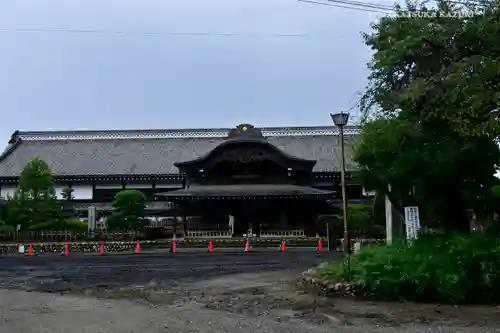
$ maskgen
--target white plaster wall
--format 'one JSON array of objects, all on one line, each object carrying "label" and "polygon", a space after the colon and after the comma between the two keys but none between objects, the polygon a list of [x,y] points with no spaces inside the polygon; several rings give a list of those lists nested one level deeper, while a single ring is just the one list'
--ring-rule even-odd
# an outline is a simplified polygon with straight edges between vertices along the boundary
[{"label": "white plaster wall", "polygon": [[364,188],[362,190],[362,195],[366,197],[367,196],[375,196],[376,194],[376,192],[374,191],[369,191]]},{"label": "white plaster wall", "polygon": [[180,189],[182,188],[182,184],[156,184],[155,188],[158,189],[162,188],[167,189]]},{"label": "white plaster wall", "polygon": [[[92,199],[92,185],[74,185],[73,188],[74,190],[73,195],[75,199]],[[3,185],[0,189],[0,197],[6,199],[10,196],[13,195],[17,188],[17,185]],[[63,190],[68,186],[66,185],[56,185],[54,187],[56,195],[58,199],[63,199],[62,194]]]},{"label": "white plaster wall", "polygon": [[150,183],[126,183],[125,186],[126,189],[152,189],[152,184]]},{"label": "white plaster wall", "polygon": [[8,197],[13,195],[17,188],[17,185],[8,185],[2,184],[1,188],[0,189],[0,197],[4,198],[2,199],[7,199]]},{"label": "white plaster wall", "polygon": [[92,185],[74,185],[76,184],[72,185],[73,193],[72,192],[74,199],[92,199],[93,197]]},{"label": "white plaster wall", "polygon": [[63,199],[62,195],[62,191],[66,188],[68,187],[66,186],[57,186],[56,184],[55,188],[55,192],[57,199]]},{"label": "white plaster wall", "polygon": [[123,186],[121,182],[120,183],[104,184],[96,184],[96,189],[122,189]]}]

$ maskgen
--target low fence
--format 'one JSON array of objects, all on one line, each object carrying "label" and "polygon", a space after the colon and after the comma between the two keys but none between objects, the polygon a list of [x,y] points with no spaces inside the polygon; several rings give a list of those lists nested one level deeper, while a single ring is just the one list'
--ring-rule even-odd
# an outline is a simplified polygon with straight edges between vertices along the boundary
[{"label": "low fence", "polygon": [[[80,232],[60,230],[61,231],[34,231],[19,233],[14,232],[0,233],[0,243],[7,243],[11,242],[15,243],[30,242],[63,242],[67,240],[75,242],[95,241],[102,239],[109,241],[134,241],[137,239],[157,239],[160,237],[151,238],[147,235],[148,231],[142,232],[133,231],[125,232]],[[303,230],[298,229],[296,230],[263,230],[257,236],[261,239],[265,240],[294,239],[298,240],[307,238]],[[210,239],[214,240],[219,239],[223,239],[228,240],[233,238],[231,231],[211,230],[187,229],[185,236],[186,239]],[[362,239],[362,246],[384,243],[386,240]],[[173,235],[165,235],[159,238],[169,238]],[[178,232],[183,232],[179,229]]]},{"label": "low fence", "polygon": [[[215,239],[219,238],[224,239],[231,238],[232,236],[231,232],[227,231],[215,230],[206,230],[192,229],[188,229],[186,233],[186,238],[211,238]],[[285,238],[305,238],[306,236],[303,230],[298,229],[296,230],[266,230],[259,233],[260,238],[278,239]]]},{"label": "low fence", "polygon": [[263,238],[302,238],[306,237],[304,230],[296,229],[298,230],[288,230],[290,231],[285,230],[285,231],[281,230],[277,230],[261,231],[260,233],[260,237]]},{"label": "low fence", "polygon": [[186,238],[210,238],[214,239],[219,238],[231,238],[232,236],[231,232],[227,231],[212,231],[206,230],[192,229],[188,229],[186,233]]}]

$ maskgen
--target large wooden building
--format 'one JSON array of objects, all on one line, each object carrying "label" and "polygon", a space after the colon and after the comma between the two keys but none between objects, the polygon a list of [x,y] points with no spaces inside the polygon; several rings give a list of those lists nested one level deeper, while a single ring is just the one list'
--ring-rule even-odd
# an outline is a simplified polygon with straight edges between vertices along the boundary
[{"label": "large wooden building", "polygon": [[[89,217],[89,226],[109,212],[114,195],[123,189],[135,189],[143,191],[148,199],[147,210],[150,217],[175,217],[184,223],[184,230],[230,230],[231,234],[241,235],[250,229],[257,234],[273,229],[286,229],[303,230],[307,235],[317,233],[317,216],[333,213],[340,205],[340,176],[341,150],[338,130],[334,127],[278,127],[258,129],[247,123],[231,129],[134,130],[112,131],[74,131],[14,132],[0,159],[0,197],[6,198],[15,191],[21,170],[33,157],[39,157],[47,163],[55,176],[57,196],[65,188],[72,187],[76,208]],[[352,150],[360,128],[345,126],[346,167],[349,176],[356,168],[351,159]],[[362,187],[353,180],[348,185],[348,197],[352,200],[364,200]]]}]

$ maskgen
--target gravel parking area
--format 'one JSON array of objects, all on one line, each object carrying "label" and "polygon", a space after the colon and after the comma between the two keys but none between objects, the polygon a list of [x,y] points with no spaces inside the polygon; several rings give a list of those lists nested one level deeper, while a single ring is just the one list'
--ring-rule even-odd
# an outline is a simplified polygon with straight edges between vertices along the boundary
[{"label": "gravel parking area", "polygon": [[470,320],[462,320],[450,310],[445,308],[420,313],[416,316],[392,312],[396,308],[401,310],[402,306],[360,304],[347,301],[321,299],[296,291],[293,282],[301,272],[326,260],[337,260],[339,255],[335,253],[317,255],[312,250],[284,253],[271,252],[241,253],[167,253],[97,256],[74,255],[67,257],[48,255],[37,257],[7,257],[0,259],[0,332],[16,333],[60,332],[64,333],[85,332],[135,333],[142,332],[232,332],[376,332],[498,332],[498,312],[491,308],[483,309]]}]

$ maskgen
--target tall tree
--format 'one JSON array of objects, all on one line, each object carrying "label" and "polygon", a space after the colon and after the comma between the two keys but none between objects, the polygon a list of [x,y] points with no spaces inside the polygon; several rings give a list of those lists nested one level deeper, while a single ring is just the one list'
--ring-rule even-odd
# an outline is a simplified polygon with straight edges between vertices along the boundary
[{"label": "tall tree", "polygon": [[[13,198],[11,203],[16,209],[18,214],[23,211],[22,215],[26,214],[27,221],[21,224],[24,228],[28,222],[29,227],[54,222],[60,219],[61,208],[56,197],[54,186],[53,176],[47,164],[39,158],[33,158],[25,167],[22,171],[20,177],[18,190]],[[12,218],[19,220],[20,216]]]},{"label": "tall tree", "polygon": [[52,173],[50,169],[46,163],[40,158],[36,157],[27,163],[23,169],[20,176],[19,183],[19,187],[23,192],[27,194],[34,199],[38,199],[40,195],[43,196],[50,192],[54,187],[54,182]]},{"label": "tall tree", "polygon": [[409,204],[417,204],[424,207],[423,213],[428,222],[438,222],[450,228],[465,230],[468,226],[467,209],[484,210],[500,157],[497,141],[499,129],[496,113],[500,99],[500,41],[497,37],[500,30],[500,22],[497,9],[498,0],[484,6],[482,12],[470,11],[467,18],[462,15],[469,7],[458,8],[441,1],[436,10],[428,10],[427,15],[415,17],[415,6],[399,10],[396,16],[383,18],[373,26],[373,33],[365,35],[366,44],[375,52],[370,67],[371,72],[367,91],[363,99],[362,108],[367,119],[355,157],[361,167],[364,180],[373,188],[387,193],[398,210]]},{"label": "tall tree", "polygon": [[[500,85],[500,70],[498,64],[500,53],[500,43],[497,37],[500,32],[498,0],[480,2],[460,2],[465,5],[452,5],[446,1],[438,1],[437,9],[427,10],[424,6],[411,5],[405,10],[401,9],[395,16],[385,17],[372,26],[374,32],[365,35],[365,42],[375,53],[369,67],[371,71],[368,88],[362,104],[365,115],[370,111],[376,110],[379,116],[387,117],[401,115],[414,121],[429,122],[449,128],[463,136],[497,136],[499,128],[498,113],[500,97],[497,92]],[[426,15],[414,16],[418,12],[426,11]]]}]

